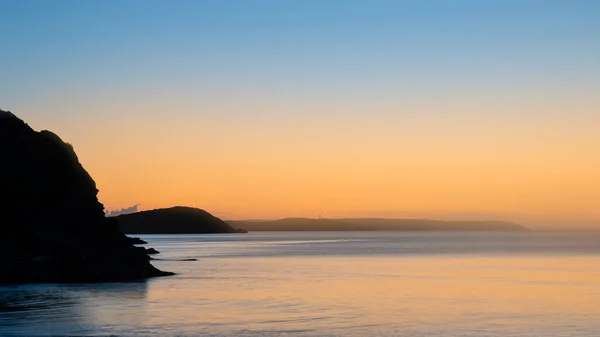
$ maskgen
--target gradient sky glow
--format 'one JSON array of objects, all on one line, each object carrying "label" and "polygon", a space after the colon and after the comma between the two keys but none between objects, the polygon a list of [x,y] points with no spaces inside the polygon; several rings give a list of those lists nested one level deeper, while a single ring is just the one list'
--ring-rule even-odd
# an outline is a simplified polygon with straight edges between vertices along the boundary
[{"label": "gradient sky glow", "polygon": [[143,209],[181,205],[201,207],[223,218],[272,218],[292,216],[421,217],[448,219],[508,219],[534,227],[570,226],[600,228],[600,0],[508,0],[354,1],[350,0],[86,1],[0,0],[0,108],[13,111],[36,129],[50,129],[74,145],[82,162],[98,183],[101,200],[109,210],[140,204]]}]

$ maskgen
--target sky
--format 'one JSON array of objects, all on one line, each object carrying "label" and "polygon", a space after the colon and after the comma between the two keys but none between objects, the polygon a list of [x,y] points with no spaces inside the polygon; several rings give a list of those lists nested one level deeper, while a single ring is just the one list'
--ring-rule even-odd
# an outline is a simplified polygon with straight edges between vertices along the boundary
[{"label": "sky", "polygon": [[537,228],[600,228],[600,0],[422,0],[416,1],[352,0],[84,1],[0,0],[0,108],[14,112],[37,130],[49,129],[74,145],[77,155],[98,184],[100,200],[109,211],[139,204],[140,210],[179,205],[199,207],[225,219],[265,219],[285,217],[400,217],[446,219],[509,220]]}]

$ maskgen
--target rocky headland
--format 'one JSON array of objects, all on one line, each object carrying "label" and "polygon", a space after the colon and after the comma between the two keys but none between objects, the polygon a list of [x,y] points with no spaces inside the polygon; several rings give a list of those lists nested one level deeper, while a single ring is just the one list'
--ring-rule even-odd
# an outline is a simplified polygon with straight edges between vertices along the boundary
[{"label": "rocky headland", "polygon": [[0,239],[0,284],[86,282],[98,282],[142,279],[147,277],[171,275],[171,273],[161,271],[151,265],[145,248],[134,246],[129,238],[120,231],[116,220],[105,217],[103,205],[98,201],[96,184],[80,163],[72,146],[50,131],[35,131],[11,112],[0,110],[0,192],[1,196],[0,211],[1,232]]}]

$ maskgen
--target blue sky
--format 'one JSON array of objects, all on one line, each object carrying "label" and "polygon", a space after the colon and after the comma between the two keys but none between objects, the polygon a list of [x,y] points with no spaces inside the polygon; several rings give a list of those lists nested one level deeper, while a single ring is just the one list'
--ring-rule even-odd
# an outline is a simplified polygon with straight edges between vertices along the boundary
[{"label": "blue sky", "polygon": [[0,5],[0,42],[4,51],[0,57],[3,100],[14,106],[26,92],[52,92],[51,85],[56,90],[103,90],[144,85],[152,87],[171,82],[246,92],[290,89],[303,91],[378,90],[399,86],[411,86],[443,90],[465,86],[469,89],[483,85],[506,84],[528,86],[532,84],[556,85],[573,80],[593,83],[600,67],[600,4],[596,1],[282,1],[3,1]]}]

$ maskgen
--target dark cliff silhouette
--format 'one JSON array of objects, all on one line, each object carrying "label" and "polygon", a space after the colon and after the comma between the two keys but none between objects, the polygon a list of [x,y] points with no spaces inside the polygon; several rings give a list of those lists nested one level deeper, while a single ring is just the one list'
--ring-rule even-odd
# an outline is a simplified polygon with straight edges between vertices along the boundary
[{"label": "dark cliff silhouette", "polygon": [[158,209],[129,214],[120,215],[113,218],[118,220],[119,226],[124,233],[131,234],[194,234],[217,233],[244,233],[245,231],[241,229],[236,229],[220,219],[201,209],[179,206],[170,208]]},{"label": "dark cliff silhouette", "polygon": [[226,221],[233,226],[242,227],[249,231],[359,231],[404,230],[416,230],[461,231],[472,230],[495,231],[520,231],[529,230],[525,227],[511,222],[497,221],[447,221],[420,219],[392,219],[370,218],[326,219],[292,218],[275,220],[260,220]]},{"label": "dark cliff silhouette", "polygon": [[171,274],[155,269],[151,264],[144,248],[132,246],[131,241],[119,230],[115,220],[105,218],[103,205],[98,201],[96,184],[80,163],[71,145],[62,141],[57,135],[49,131],[36,132],[25,123],[10,112],[0,110],[0,192],[1,196],[0,217],[2,225],[0,237],[0,283],[67,282],[92,282],[130,280]]}]

